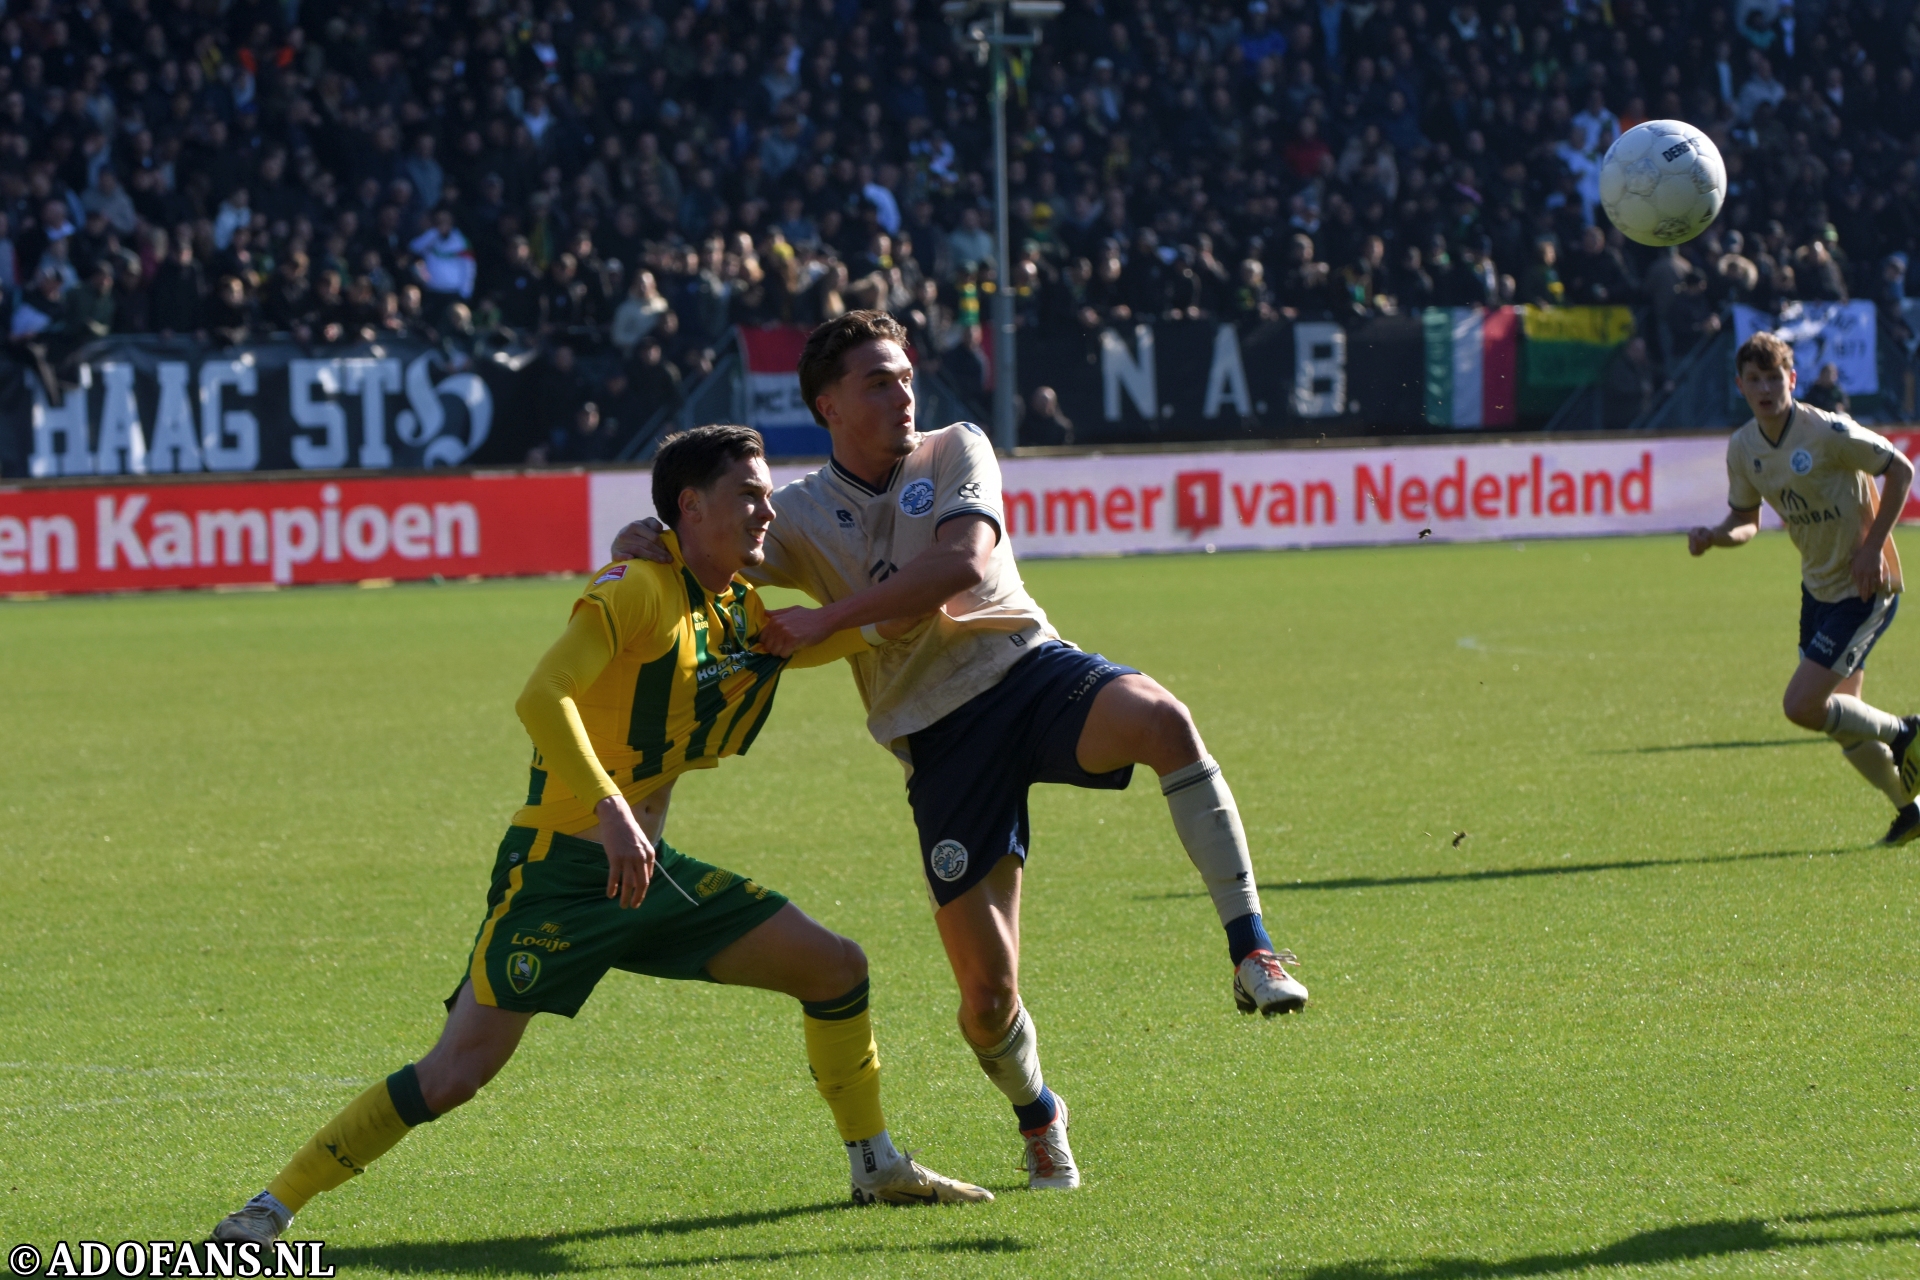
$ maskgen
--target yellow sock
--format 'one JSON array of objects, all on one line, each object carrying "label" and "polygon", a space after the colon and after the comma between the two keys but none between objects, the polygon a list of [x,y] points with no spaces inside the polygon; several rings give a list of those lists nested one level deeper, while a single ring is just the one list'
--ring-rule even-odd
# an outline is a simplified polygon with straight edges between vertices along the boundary
[{"label": "yellow sock", "polygon": [[290,1211],[297,1212],[316,1195],[335,1188],[365,1171],[366,1166],[397,1144],[414,1125],[435,1118],[425,1105],[411,1064],[357,1096],[298,1151],[266,1189]]},{"label": "yellow sock", "polygon": [[872,1138],[887,1129],[880,1103],[880,1065],[868,1010],[869,982],[863,979],[855,989],[836,999],[803,1004],[803,1021],[808,1060],[817,1088],[831,1110],[842,1139],[850,1143]]}]

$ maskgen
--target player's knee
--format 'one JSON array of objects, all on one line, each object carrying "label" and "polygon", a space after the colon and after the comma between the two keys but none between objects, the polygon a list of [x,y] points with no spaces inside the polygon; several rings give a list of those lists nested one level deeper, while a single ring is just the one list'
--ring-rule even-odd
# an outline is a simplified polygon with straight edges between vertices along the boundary
[{"label": "player's knee", "polygon": [[424,1061],[415,1068],[423,1100],[434,1115],[441,1115],[470,1101],[489,1080],[492,1074],[479,1069],[478,1064],[463,1062],[428,1064]]},{"label": "player's knee", "polygon": [[977,1033],[989,1036],[1003,1033],[1011,1023],[1018,1005],[1018,992],[1010,976],[992,975],[967,980],[961,983],[961,1020],[970,1037],[975,1037]]},{"label": "player's knee", "polygon": [[1796,726],[1817,732],[1825,729],[1828,699],[1823,696],[1817,699],[1790,690],[1783,698],[1782,709],[1786,718]]},{"label": "player's knee", "polygon": [[835,956],[831,963],[831,976],[837,992],[849,991],[868,977],[868,962],[863,950],[858,943],[849,938],[837,936],[839,945]]},{"label": "player's knee", "polygon": [[1144,739],[1140,753],[1142,760],[1162,774],[1187,765],[1204,753],[1199,733],[1189,711],[1181,701],[1163,689],[1156,689],[1143,718]]}]

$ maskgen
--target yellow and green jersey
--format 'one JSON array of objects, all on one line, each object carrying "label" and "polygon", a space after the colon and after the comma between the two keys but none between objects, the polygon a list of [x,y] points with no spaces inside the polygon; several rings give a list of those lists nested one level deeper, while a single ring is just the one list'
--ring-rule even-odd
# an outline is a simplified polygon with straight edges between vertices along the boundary
[{"label": "yellow and green jersey", "polygon": [[[766,610],[754,589],[736,575],[720,593],[708,593],[685,564],[675,536],[662,536],[673,557],[671,565],[629,560],[602,568],[572,606],[576,625],[584,612],[602,628],[612,661],[570,694],[595,760],[632,804],[690,769],[712,767],[723,757],[747,751],[769,714],[781,672],[787,665],[815,665],[867,647],[857,631],[840,634],[787,660],[753,650],[766,623]],[[593,826],[596,796],[581,797],[564,781],[568,768],[552,768],[537,739],[526,804],[513,818],[514,825],[574,832]],[[547,742],[547,751],[567,749],[564,737]]]}]

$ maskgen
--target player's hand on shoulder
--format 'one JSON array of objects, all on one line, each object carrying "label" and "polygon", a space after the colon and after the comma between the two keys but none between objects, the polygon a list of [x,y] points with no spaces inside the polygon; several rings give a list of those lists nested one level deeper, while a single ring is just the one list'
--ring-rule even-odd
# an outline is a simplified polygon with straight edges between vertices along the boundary
[{"label": "player's hand on shoulder", "polygon": [[793,606],[772,611],[768,615],[768,624],[761,634],[759,643],[765,652],[781,657],[789,657],[799,650],[825,640],[833,634],[833,627],[822,619],[823,610],[802,606]]},{"label": "player's hand on shoulder", "polygon": [[663,564],[670,563],[672,558],[661,537],[666,527],[655,517],[649,517],[628,523],[616,536],[611,546],[611,558],[615,560],[644,560]]}]

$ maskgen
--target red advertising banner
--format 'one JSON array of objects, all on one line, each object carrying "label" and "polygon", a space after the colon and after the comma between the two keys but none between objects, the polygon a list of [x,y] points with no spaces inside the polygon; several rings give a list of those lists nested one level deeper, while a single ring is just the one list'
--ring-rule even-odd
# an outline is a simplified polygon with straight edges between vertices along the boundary
[{"label": "red advertising banner", "polygon": [[589,524],[587,477],[583,474],[481,474],[457,476],[138,485],[36,489],[0,489],[0,593],[62,592],[331,582],[475,575],[500,576],[584,571]]}]

